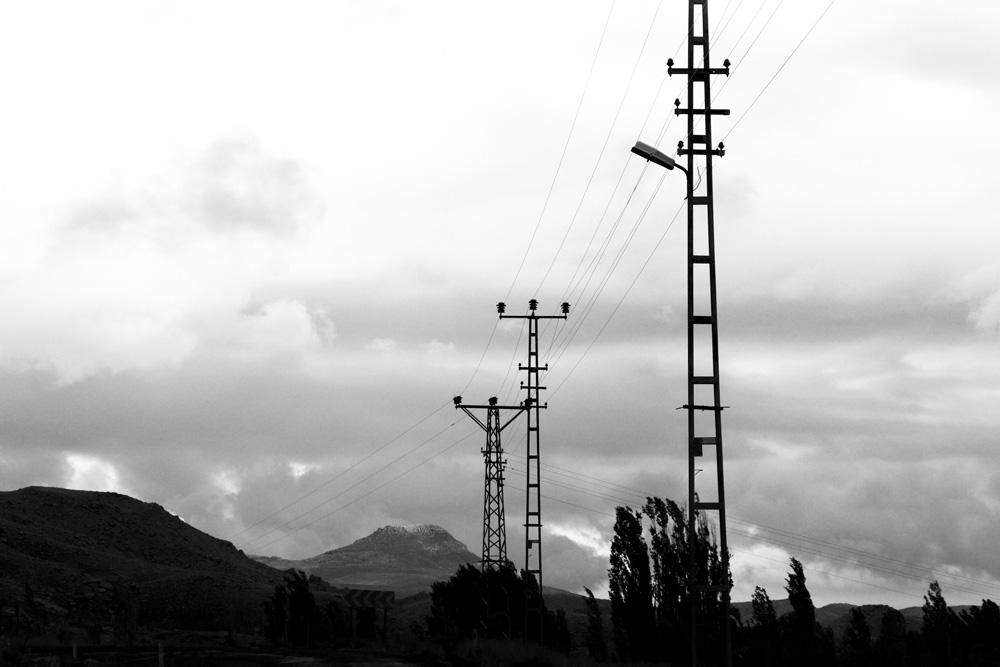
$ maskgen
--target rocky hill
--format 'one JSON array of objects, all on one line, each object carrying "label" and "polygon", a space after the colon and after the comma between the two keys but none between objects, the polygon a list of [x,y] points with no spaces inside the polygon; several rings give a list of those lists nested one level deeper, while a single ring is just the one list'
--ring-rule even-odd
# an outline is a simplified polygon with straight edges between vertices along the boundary
[{"label": "rocky hill", "polygon": [[0,597],[10,615],[14,601],[25,604],[25,586],[30,587],[37,615],[72,628],[100,628],[110,624],[114,608],[134,608],[140,625],[198,630],[248,630],[261,624],[261,603],[282,580],[284,574],[244,555],[230,543],[200,532],[156,504],[143,502],[120,494],[37,487],[0,493]]},{"label": "rocky hill", "polygon": [[296,561],[256,556],[262,563],[282,569],[294,568],[319,577],[333,585],[338,586],[396,591],[397,599],[428,591],[434,581],[447,580],[463,563],[477,564],[480,558],[444,529],[434,525],[418,525],[404,527],[386,526],[351,544],[307,559]]}]

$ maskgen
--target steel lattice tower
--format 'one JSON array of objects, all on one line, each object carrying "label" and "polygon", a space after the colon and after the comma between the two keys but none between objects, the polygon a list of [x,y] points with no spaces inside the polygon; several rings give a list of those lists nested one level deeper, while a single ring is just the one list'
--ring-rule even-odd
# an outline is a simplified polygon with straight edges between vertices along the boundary
[{"label": "steel lattice tower", "polygon": [[[695,549],[689,549],[688,593],[690,598],[691,650],[692,667],[698,665],[698,628],[718,624],[723,636],[724,665],[731,665],[729,558],[724,487],[722,412],[720,393],[714,215],[713,158],[724,155],[723,143],[713,150],[712,120],[714,115],[729,115],[729,110],[712,108],[711,79],[714,75],[728,75],[730,62],[726,60],[723,68],[711,68],[710,63],[708,0],[689,0],[689,29],[686,68],[676,68],[668,60],[668,73],[687,76],[687,106],[682,108],[677,100],[675,114],[687,116],[687,148],[681,143],[677,154],[687,156],[688,284],[688,388],[686,409],[688,420],[688,545],[697,544],[697,517],[712,512],[717,514],[722,575],[712,578],[711,573],[699,571]],[[718,605],[720,619],[699,619],[699,602],[710,608]],[[709,473],[703,493],[696,489],[697,472]],[[697,162],[704,168],[699,183],[693,182]],[[705,447],[714,447],[714,456],[705,457]],[[698,134],[696,124],[699,117],[705,126]],[[695,467],[697,458],[702,458],[700,470]],[[710,472],[715,470],[713,490]]]},{"label": "steel lattice tower", "polygon": [[[504,315],[506,307],[503,302],[496,304],[501,319],[508,318],[527,319],[529,327],[528,365],[519,364],[518,369],[527,372],[527,383],[522,382],[520,387],[528,392],[524,402],[527,414],[527,449],[525,541],[525,638],[528,638],[532,620],[537,623],[539,644],[544,644],[544,614],[541,537],[542,522],[541,517],[540,472],[540,438],[539,419],[541,410],[548,407],[540,402],[540,392],[547,388],[540,385],[540,373],[548,370],[548,365],[540,366],[538,346],[538,320],[551,319],[566,319],[569,312],[569,303],[561,304],[561,315],[537,315],[538,301],[532,298],[529,302],[529,313],[525,315]],[[537,584],[537,595],[532,595],[528,585],[532,576]],[[533,551],[535,556],[534,565],[532,561]]]},{"label": "steel lattice tower", "polygon": [[[491,618],[488,580],[491,572],[506,566],[509,561],[507,557],[504,498],[503,489],[506,464],[501,443],[501,432],[528,408],[524,404],[516,406],[498,406],[496,397],[491,397],[486,405],[463,405],[461,395],[454,398],[456,409],[461,409],[475,421],[486,433],[486,447],[480,451],[484,457],[485,471],[483,513],[482,559],[481,563],[482,583],[481,626],[488,637]],[[505,422],[501,424],[500,410],[513,410],[517,411]],[[486,409],[485,423],[470,410]],[[503,635],[509,635],[509,618],[505,618],[502,630]]]}]

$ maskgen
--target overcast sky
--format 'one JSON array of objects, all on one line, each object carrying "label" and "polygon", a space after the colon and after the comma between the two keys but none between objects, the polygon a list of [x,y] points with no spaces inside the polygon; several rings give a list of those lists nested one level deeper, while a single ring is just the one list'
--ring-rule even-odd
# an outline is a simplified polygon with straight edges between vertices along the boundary
[{"label": "overcast sky", "polygon": [[[639,139],[672,153],[686,129],[671,113],[685,81],[665,76],[668,57],[683,65],[687,2],[620,2],[0,2],[0,216],[0,488],[46,485],[117,491],[156,503],[250,553],[302,558],[348,544],[386,524],[438,523],[478,552],[481,538],[484,435],[451,399],[517,401],[527,347],[520,321],[497,321],[495,303],[521,314],[535,297],[544,315],[571,301],[570,318],[541,335],[548,410],[542,414],[545,584],[604,593],[614,507],[652,494],[686,500],[686,400],[684,224],[682,174],[646,166],[628,150]],[[715,170],[720,346],[728,509],[737,601],[761,585],[779,599],[792,554],[802,560],[815,602],[919,604],[930,580],[939,579],[950,604],[1000,599],[1000,409],[1000,228],[995,211],[1000,4],[984,0],[953,7],[930,1],[712,0],[713,64],[732,59],[732,76],[717,79],[715,134],[728,149]],[[510,557],[523,567],[524,425],[503,432],[510,463],[506,500]]]}]

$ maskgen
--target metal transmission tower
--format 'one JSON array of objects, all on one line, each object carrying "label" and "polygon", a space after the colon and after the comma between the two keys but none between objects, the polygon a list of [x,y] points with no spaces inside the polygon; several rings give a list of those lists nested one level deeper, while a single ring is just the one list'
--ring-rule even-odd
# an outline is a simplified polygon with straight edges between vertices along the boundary
[{"label": "metal transmission tower", "polygon": [[[528,639],[532,618],[536,619],[539,644],[543,644],[544,617],[541,538],[540,449],[540,434],[539,423],[540,411],[548,406],[540,402],[540,392],[545,389],[540,383],[540,372],[548,370],[548,364],[540,366],[538,347],[538,320],[557,319],[567,319],[570,307],[568,303],[561,303],[561,315],[537,315],[538,301],[532,298],[529,302],[529,313],[525,315],[505,315],[506,306],[503,302],[496,304],[500,319],[527,319],[529,327],[528,365],[519,364],[518,369],[527,372],[527,385],[522,381],[521,388],[527,390],[527,397],[524,402],[527,413],[527,450],[525,542],[525,638]],[[532,596],[528,580],[533,576],[537,584],[537,594]],[[532,564],[532,551],[535,551],[535,564]]]},{"label": "metal transmission tower", "polygon": [[[687,116],[687,148],[680,142],[677,154],[687,156],[688,283],[688,400],[685,406],[688,418],[688,545],[696,545],[698,513],[716,512],[718,519],[722,581],[712,581],[711,573],[699,571],[696,549],[690,547],[689,584],[692,666],[698,666],[698,623],[708,626],[717,623],[723,635],[724,665],[731,665],[729,560],[724,485],[722,410],[720,395],[714,219],[713,158],[724,155],[724,144],[712,149],[712,120],[714,115],[728,115],[730,110],[712,109],[711,78],[715,75],[729,75],[729,61],[725,59],[723,68],[711,68],[710,63],[708,0],[689,0],[689,29],[686,68],[676,68],[668,60],[668,75],[679,74],[687,77],[687,106],[682,108],[677,100],[675,114]],[[709,473],[715,464],[714,497],[710,475],[701,494],[696,489],[696,458],[702,458],[701,471]],[[718,607],[720,619],[699,619],[699,608],[707,600],[704,608]],[[692,179],[699,156],[704,170],[697,194]],[[705,446],[714,447],[714,456],[704,457]],[[698,118],[705,126],[700,134],[696,128]],[[722,599],[719,605],[715,596],[720,594]]]},{"label": "metal transmission tower", "polygon": [[[505,464],[500,434],[527,408],[524,404],[516,406],[498,406],[496,397],[491,397],[486,405],[463,405],[461,396],[455,396],[454,401],[456,409],[461,409],[473,419],[486,433],[486,447],[481,450],[485,464],[485,476],[481,570],[483,574],[481,597],[481,625],[485,636],[489,636],[491,621],[489,590],[489,572],[507,566],[506,533],[503,489]],[[514,415],[501,425],[500,410],[515,410]],[[501,630],[502,634],[509,635],[509,618],[504,614]],[[471,411],[480,409],[486,409],[485,423]]]}]

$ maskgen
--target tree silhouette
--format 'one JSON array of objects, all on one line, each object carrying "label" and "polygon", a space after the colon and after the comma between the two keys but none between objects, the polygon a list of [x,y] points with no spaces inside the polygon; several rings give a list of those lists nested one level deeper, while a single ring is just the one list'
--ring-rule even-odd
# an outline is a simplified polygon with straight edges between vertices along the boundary
[{"label": "tree silhouette", "polygon": [[870,627],[864,614],[859,608],[855,607],[850,610],[850,623],[844,634],[843,646],[844,664],[850,667],[872,667],[872,639]]},{"label": "tree silhouette", "polygon": [[[675,664],[683,664],[689,661],[690,604],[688,574],[691,552],[688,542],[687,512],[670,499],[648,498],[641,511],[625,507],[616,507],[615,535],[612,541],[609,574],[613,636],[617,657],[621,660],[666,660]],[[717,593],[699,593],[697,614],[699,621],[699,654],[708,662],[721,660],[724,646],[721,640],[724,619],[721,596]],[[694,555],[702,583],[732,586],[731,576],[724,570],[715,538],[704,515],[696,512]],[[648,518],[649,544],[643,538],[643,520]]]},{"label": "tree silhouette", "polygon": [[951,667],[957,663],[957,639],[958,619],[954,611],[949,608],[943,596],[939,583],[935,580],[930,583],[928,593],[924,598],[923,610],[923,621],[921,631],[926,649],[928,661],[935,666],[946,667]]},{"label": "tree silhouette", "polygon": [[812,664],[816,646],[815,617],[815,608],[806,584],[806,579],[801,563],[793,556],[790,560],[792,571],[788,576],[785,587],[792,610],[787,617],[785,637],[790,659],[793,664]]},{"label": "tree silhouette", "polygon": [[284,583],[275,586],[273,596],[264,602],[265,622],[265,633],[272,642],[294,646],[307,647],[328,641],[332,638],[332,617],[322,612],[316,605],[314,596],[310,588],[310,577],[298,570],[290,570],[285,576]]},{"label": "tree silhouette", "polygon": [[904,667],[907,663],[906,620],[900,612],[892,608],[886,608],[882,617],[879,635],[873,647],[874,663],[880,667]]},{"label": "tree silhouette", "polygon": [[815,607],[807,587],[803,566],[796,558],[792,557],[790,563],[792,570],[787,577],[785,590],[788,594],[792,610],[784,619],[784,639],[789,663],[793,665],[810,665],[817,666],[834,664],[836,656],[835,641],[831,631],[823,628],[816,622]]},{"label": "tree silhouette", "polygon": [[963,610],[959,616],[961,623],[961,639],[960,644],[965,650],[967,664],[973,667],[983,667],[1000,665],[1000,607],[990,600],[983,600],[982,606],[974,606],[967,610]]},{"label": "tree silhouette", "polygon": [[[429,636],[447,649],[453,648],[459,640],[470,639],[475,636],[482,638],[524,638],[525,592],[538,590],[534,577],[523,572],[519,575],[509,561],[505,566],[490,569],[485,572],[469,564],[462,565],[448,581],[433,582],[431,596],[432,606],[426,621]],[[544,634],[546,646],[559,650],[568,651],[570,647],[569,634],[565,614],[543,609]],[[485,582],[491,602],[491,611],[486,628],[482,628],[481,605]],[[493,614],[494,604],[504,613]],[[537,634],[533,633],[527,640],[537,641]]]},{"label": "tree silhouette", "polygon": [[617,507],[613,539],[611,545],[609,576],[609,589],[611,602],[613,634],[616,652],[619,660],[650,660],[654,625],[649,553],[643,536],[642,513],[626,507]]},{"label": "tree silhouette", "polygon": [[761,667],[776,667],[782,664],[782,652],[780,626],[773,604],[764,588],[757,586],[751,599],[752,609],[751,622],[746,632],[747,636],[747,651],[746,664]]},{"label": "tree silhouette", "polygon": [[583,587],[587,595],[586,602],[588,622],[587,626],[586,641],[589,655],[600,663],[607,660],[608,656],[601,610],[590,588]]}]

